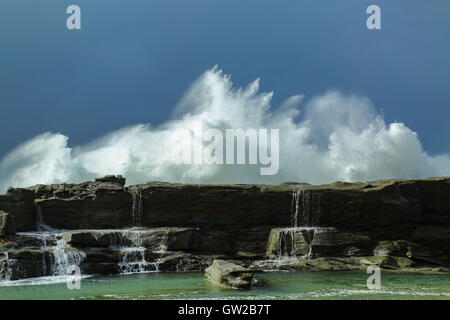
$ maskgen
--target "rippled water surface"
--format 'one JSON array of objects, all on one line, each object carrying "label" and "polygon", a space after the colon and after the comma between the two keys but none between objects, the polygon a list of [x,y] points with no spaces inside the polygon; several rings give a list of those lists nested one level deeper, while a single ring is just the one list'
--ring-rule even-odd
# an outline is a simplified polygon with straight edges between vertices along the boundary
[{"label": "rippled water surface", "polygon": [[450,300],[450,275],[381,274],[381,290],[369,290],[366,286],[367,273],[361,272],[319,272],[303,273],[272,272],[255,274],[255,278],[260,284],[247,291],[221,289],[213,286],[203,279],[203,273],[152,273],[94,277],[84,278],[81,282],[81,289],[68,290],[63,277],[47,278],[9,282],[0,282],[0,299],[441,299]]}]

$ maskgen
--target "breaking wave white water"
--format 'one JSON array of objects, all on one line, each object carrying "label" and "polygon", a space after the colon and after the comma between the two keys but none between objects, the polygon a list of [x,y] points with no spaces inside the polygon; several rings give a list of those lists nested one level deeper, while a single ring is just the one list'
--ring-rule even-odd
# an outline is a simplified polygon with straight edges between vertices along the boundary
[{"label": "breaking wave white water", "polygon": [[[367,98],[354,95],[345,95],[337,91],[330,91],[312,99],[302,107],[302,95],[289,98],[278,108],[271,110],[272,93],[259,93],[259,78],[244,88],[234,88],[230,77],[216,67],[205,72],[191,87],[175,109],[170,120],[156,127],[145,124],[134,125],[110,133],[105,136],[86,145],[70,147],[66,136],[59,133],[44,133],[20,145],[0,161],[0,191],[5,190],[8,186],[23,187],[38,184],[77,182],[109,174],[119,174],[125,176],[130,184],[142,183],[153,180],[193,183],[277,183],[285,181],[302,181],[312,183],[325,183],[337,180],[345,181],[372,180],[384,178],[416,178],[450,175],[450,155],[430,156],[423,149],[416,133],[402,123],[386,123]],[[277,175],[261,176],[257,165],[176,165],[171,159],[171,151],[176,143],[183,143],[174,139],[173,132],[177,129],[191,129],[194,123],[200,122],[204,128],[229,129],[272,128],[280,130],[280,168]]]}]

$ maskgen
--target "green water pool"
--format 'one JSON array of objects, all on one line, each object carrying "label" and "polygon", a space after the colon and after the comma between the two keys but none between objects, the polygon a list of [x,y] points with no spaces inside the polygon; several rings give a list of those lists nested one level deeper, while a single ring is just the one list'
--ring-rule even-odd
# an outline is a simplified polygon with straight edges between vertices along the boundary
[{"label": "green water pool", "polygon": [[246,291],[241,291],[214,287],[204,280],[202,273],[152,273],[93,277],[85,278],[81,281],[81,288],[69,290],[65,282],[57,283],[58,278],[46,278],[42,279],[11,282],[0,282],[0,299],[441,299],[450,300],[450,275],[391,274],[387,273],[381,275],[381,289],[375,290],[369,290],[366,286],[367,274],[363,272],[272,272],[255,274],[255,279],[262,284]]}]

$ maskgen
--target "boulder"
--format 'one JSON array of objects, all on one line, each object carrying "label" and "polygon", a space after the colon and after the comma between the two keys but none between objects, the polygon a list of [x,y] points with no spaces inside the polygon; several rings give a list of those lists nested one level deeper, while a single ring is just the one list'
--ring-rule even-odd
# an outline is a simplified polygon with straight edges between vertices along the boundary
[{"label": "boulder", "polygon": [[86,263],[88,264],[93,263],[114,263],[116,264],[122,260],[122,255],[119,250],[114,250],[109,248],[99,247],[101,248],[91,247],[85,250],[86,256],[84,260],[83,259],[83,264]]},{"label": "boulder", "polygon": [[205,271],[205,278],[215,285],[221,286],[226,288],[241,289],[250,289],[252,281],[253,275],[253,271],[249,269],[225,260],[214,260],[211,266],[207,267]]}]

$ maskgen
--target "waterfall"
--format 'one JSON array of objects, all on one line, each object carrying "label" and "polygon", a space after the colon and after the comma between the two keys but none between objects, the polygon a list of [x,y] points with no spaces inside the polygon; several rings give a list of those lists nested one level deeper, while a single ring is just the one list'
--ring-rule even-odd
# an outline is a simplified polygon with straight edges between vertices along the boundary
[{"label": "waterfall", "polygon": [[124,241],[118,246],[112,247],[119,250],[122,256],[122,260],[118,264],[122,274],[149,272],[155,272],[159,271],[159,266],[164,255],[167,250],[168,230],[162,230],[161,240],[156,249],[152,251],[158,255],[154,262],[147,261],[146,256],[148,249],[143,246],[141,235],[143,231],[137,230],[127,230],[123,232],[123,239],[127,239],[130,244],[123,244],[128,241]]},{"label": "waterfall", "polygon": [[131,191],[133,204],[132,205],[132,226],[140,226],[142,225],[143,205],[142,191],[140,188],[138,191],[134,190]]},{"label": "waterfall", "polygon": [[127,247],[120,249],[122,256],[122,261],[118,263],[119,267],[120,267],[121,273],[125,274],[134,273],[138,273],[152,271],[151,263],[147,262],[145,258],[145,248],[139,247]]},{"label": "waterfall", "polygon": [[67,275],[67,271],[70,266],[74,265],[79,267],[83,261],[86,256],[84,252],[72,249],[63,238],[59,238],[61,239],[57,239],[55,246],[50,247],[50,251],[52,255],[53,259],[51,268],[52,272],[52,275]]},{"label": "waterfall", "polygon": [[291,209],[291,215],[290,213],[291,219],[291,224],[293,227],[297,227],[298,221],[298,211],[299,203],[298,198],[299,200],[300,191],[294,191],[292,196]]},{"label": "waterfall", "polygon": [[292,227],[301,227],[316,227],[318,224],[322,213],[321,200],[321,195],[319,191],[313,192],[310,190],[298,190],[293,192],[291,207],[291,223]]},{"label": "waterfall", "polygon": [[310,256],[312,238],[312,234],[314,230],[314,227],[293,227],[280,230],[278,241],[277,252],[278,259],[294,258],[297,257],[298,253],[302,248],[297,246],[299,242],[298,238],[302,237],[304,242],[308,244],[308,249],[309,251],[308,256]]},{"label": "waterfall", "polygon": [[[122,235],[123,239],[129,240],[132,243],[129,245],[125,245],[121,244],[118,248],[122,256],[122,260],[118,264],[122,273],[126,274],[131,273],[138,273],[142,272],[151,271],[151,263],[147,262],[145,258],[145,253],[146,249],[142,246],[141,233],[138,231],[130,231],[126,230],[128,231],[123,231]],[[135,205],[138,201],[133,197],[133,212],[135,212]],[[133,195],[137,195],[134,192]]]},{"label": "waterfall", "polygon": [[43,252],[42,265],[42,275],[60,276],[64,276],[68,275],[68,268],[73,265],[80,266],[87,255],[82,251],[77,250],[68,245],[66,240],[62,237],[62,233],[58,233],[46,231],[40,231],[36,232],[24,232],[18,233],[18,235],[30,237],[38,241]]},{"label": "waterfall", "polygon": [[299,262],[299,258],[307,259],[311,259],[315,256],[312,250],[312,243],[315,228],[318,226],[322,211],[320,190],[309,190],[297,189],[292,192],[292,197],[290,213],[291,227],[280,229],[278,232],[278,242],[276,246],[276,253],[272,251],[271,254],[275,253],[277,255],[269,260],[265,260],[254,263],[255,266],[260,267],[266,270],[278,270],[281,268],[287,268],[291,265],[295,266]]},{"label": "waterfall", "polygon": [[293,194],[291,206],[291,214],[292,228],[287,228],[280,233],[280,237],[279,250],[283,250],[282,243],[287,244],[289,239],[291,240],[290,252],[284,252],[283,255],[295,255],[296,249],[297,251],[294,233],[301,231],[305,241],[309,244],[309,252],[307,256],[308,260],[313,258],[312,245],[313,235],[310,231],[318,226],[322,213],[321,198],[321,194],[319,190],[314,191],[310,190],[296,190]]},{"label": "waterfall", "polygon": [[20,270],[20,265],[16,264],[16,260],[14,259],[10,259],[9,256],[8,252],[4,252],[4,257],[0,262],[0,280],[4,280],[9,281],[13,275],[14,272],[22,272],[21,268]]},{"label": "waterfall", "polygon": [[295,228],[288,228],[281,231],[280,232],[278,242],[277,254],[280,259],[295,256],[296,247],[295,242],[294,234],[293,229]]},{"label": "waterfall", "polygon": [[160,243],[156,251],[154,252],[159,254],[159,256],[156,260],[155,263],[155,267],[156,271],[159,271],[159,266],[165,253],[167,252],[168,234],[169,234],[168,230],[163,230],[163,234]]}]

